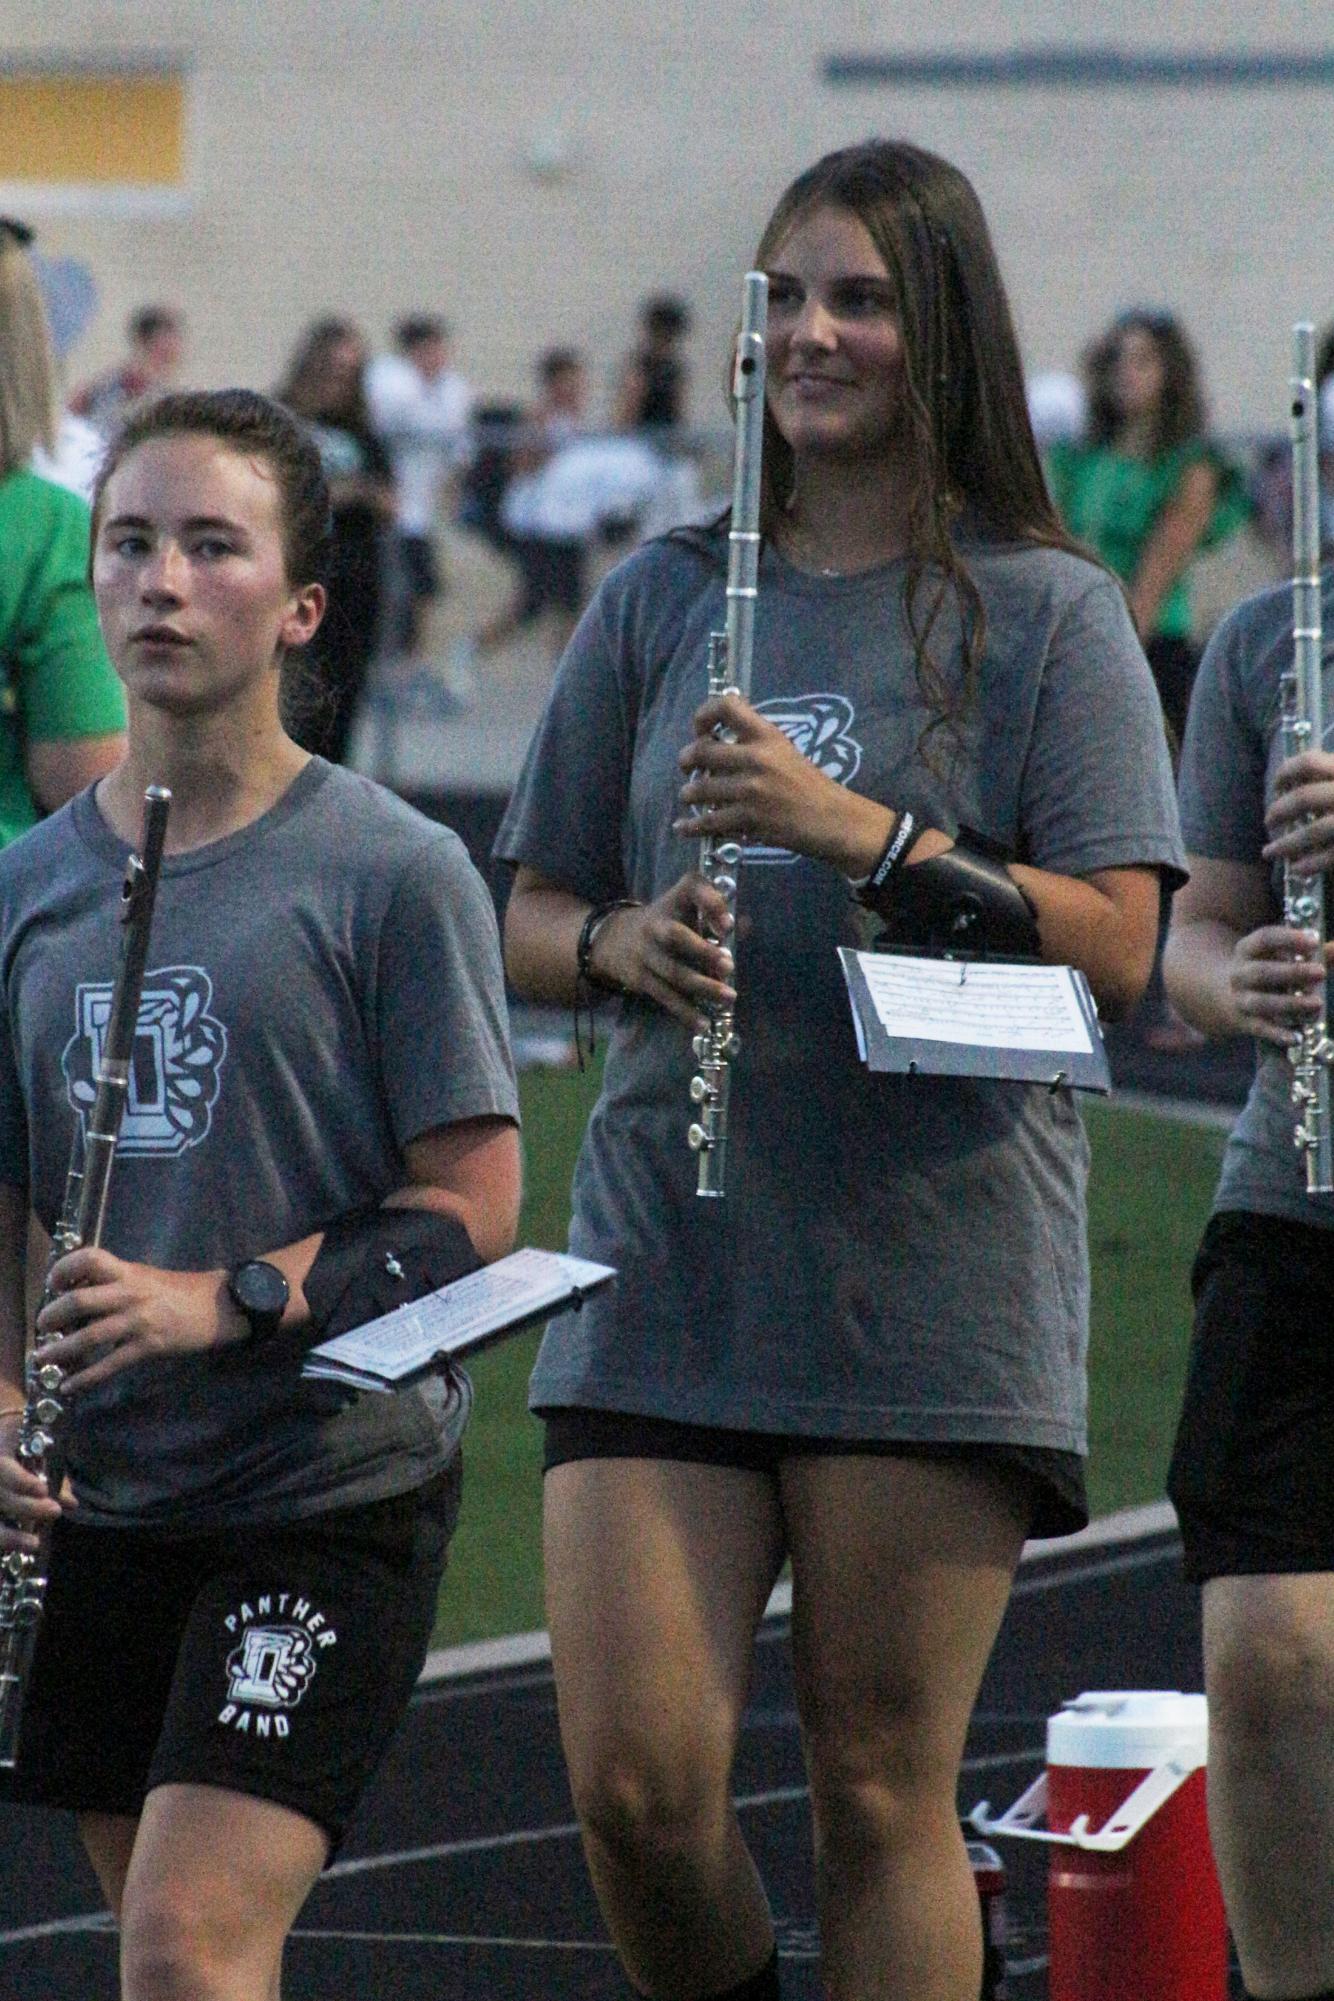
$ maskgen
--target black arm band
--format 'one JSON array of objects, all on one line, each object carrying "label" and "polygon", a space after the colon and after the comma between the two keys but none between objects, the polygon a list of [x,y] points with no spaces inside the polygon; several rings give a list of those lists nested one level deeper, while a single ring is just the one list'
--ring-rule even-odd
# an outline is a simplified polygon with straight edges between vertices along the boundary
[{"label": "black arm band", "polygon": [[886,942],[928,951],[1029,958],[1039,955],[1040,941],[1033,905],[1009,873],[989,841],[962,827],[953,848],[947,853],[893,870],[877,891],[869,884],[857,893],[862,905],[887,922]]},{"label": "black arm band", "polygon": [[325,1230],[322,1245],[307,1275],[304,1290],[311,1316],[306,1347],[350,1330],[480,1268],[482,1263],[461,1220],[435,1210],[413,1207],[387,1207],[354,1212],[336,1220]]}]

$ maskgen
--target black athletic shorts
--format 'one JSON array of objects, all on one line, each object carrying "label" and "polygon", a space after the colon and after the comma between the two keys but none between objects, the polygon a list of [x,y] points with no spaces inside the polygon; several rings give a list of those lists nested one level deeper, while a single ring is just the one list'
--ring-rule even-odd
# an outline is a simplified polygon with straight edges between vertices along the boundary
[{"label": "black athletic shorts", "polygon": [[1187,1575],[1200,1584],[1213,1576],[1334,1571],[1334,1230],[1244,1211],[1216,1213],[1207,1226],[1192,1273],[1196,1310],[1185,1397],[1167,1487],[1181,1522]]},{"label": "black athletic shorts", "polygon": [[277,1526],[173,1537],[135,1528],[85,1527],[69,1516],[56,1526],[46,1602],[23,1719],[17,1769],[0,1777],[0,1797],[82,1811],[138,1815],[149,1790],[167,1783],[203,1783],[274,1801],[323,1826],[334,1849],[407,1704],[429,1646],[446,1549],[458,1513],[461,1467],[457,1456],[443,1475],[414,1492]]},{"label": "black athletic shorts", "polygon": [[802,1456],[869,1455],[929,1458],[991,1466],[1028,1483],[1033,1498],[1029,1534],[1049,1538],[1073,1533],[1087,1525],[1089,1516],[1083,1459],[1077,1453],[1012,1444],[854,1439],[759,1432],[693,1425],[643,1415],[578,1407],[545,1407],[536,1413],[545,1423],[544,1473],[559,1464],[590,1458],[656,1458],[725,1466],[775,1475],[783,1458]]}]

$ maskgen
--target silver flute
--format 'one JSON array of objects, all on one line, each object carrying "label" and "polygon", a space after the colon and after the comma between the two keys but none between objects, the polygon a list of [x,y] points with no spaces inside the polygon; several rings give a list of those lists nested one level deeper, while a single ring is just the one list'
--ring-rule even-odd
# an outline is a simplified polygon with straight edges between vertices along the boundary
[{"label": "silver flute", "polygon": [[[1309,322],[1294,325],[1290,420],[1293,455],[1293,644],[1290,667],[1282,674],[1280,686],[1282,748],[1285,759],[1323,745],[1322,635],[1318,407],[1315,373],[1315,329]],[[1292,1066],[1291,1097],[1296,1120],[1293,1140],[1305,1159],[1307,1194],[1314,1196],[1334,1191],[1334,1151],[1331,1144],[1330,1065],[1334,1050],[1328,1031],[1325,982],[1321,980],[1319,1016],[1304,1024],[1287,1053]],[[1283,871],[1283,914],[1287,925],[1318,934],[1323,961],[1326,930],[1323,873],[1306,873],[1299,865],[1285,864]]]},{"label": "silver flute", "polygon": [[[758,585],[762,449],[765,399],[768,279],[754,270],[745,276],[742,319],[734,361],[732,393],[736,425],[724,632],[711,632],[708,645],[708,691],[711,699],[734,692],[749,701]],[[712,1012],[707,1030],[694,1037],[692,1046],[697,1065],[689,1090],[697,1114],[688,1131],[688,1143],[698,1156],[698,1196],[718,1199],[724,1195],[731,1063],[739,1048],[732,1008]],[[741,842],[702,836],[699,872],[724,898],[734,919],[741,851]],[[735,956],[735,930],[725,935]]]},{"label": "silver flute", "polygon": [[[146,791],[140,854],[131,855],[121,897],[122,948],[96,1072],[96,1094],[84,1130],[77,1121],[60,1216],[53,1233],[42,1304],[51,1300],[50,1273],[56,1262],[74,1248],[100,1244],[118,1135],[129,1095],[134,1042],[171,794],[156,785]],[[0,1557],[0,1768],[12,1769],[17,1760],[23,1712],[48,1581],[52,1532],[44,1525],[36,1552],[12,1550]],[[35,1334],[26,1371],[26,1397],[15,1455],[26,1469],[45,1478],[49,1495],[58,1497],[65,1470],[63,1369],[42,1357],[51,1338]]]}]

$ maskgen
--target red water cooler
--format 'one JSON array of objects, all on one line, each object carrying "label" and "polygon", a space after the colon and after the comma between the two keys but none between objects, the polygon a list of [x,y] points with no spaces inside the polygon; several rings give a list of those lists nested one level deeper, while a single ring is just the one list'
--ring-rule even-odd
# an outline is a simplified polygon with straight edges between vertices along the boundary
[{"label": "red water cooler", "polygon": [[1047,1771],[1005,1814],[993,1819],[984,1801],[970,1818],[980,1832],[1049,1842],[1050,2001],[1227,2001],[1227,1932],[1222,1900],[1209,1844],[1205,1797],[1207,1713],[1204,1695],[1152,1692],[1089,1692],[1068,1703],[1047,1724]]}]

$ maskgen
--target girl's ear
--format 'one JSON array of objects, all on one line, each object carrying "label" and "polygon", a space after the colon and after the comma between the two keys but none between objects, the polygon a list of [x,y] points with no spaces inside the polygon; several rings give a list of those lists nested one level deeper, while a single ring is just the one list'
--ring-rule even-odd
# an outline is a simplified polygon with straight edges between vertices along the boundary
[{"label": "girl's ear", "polygon": [[312,638],[324,615],[327,603],[327,593],[323,584],[311,583],[295,594],[278,635],[283,648],[302,647]]}]

